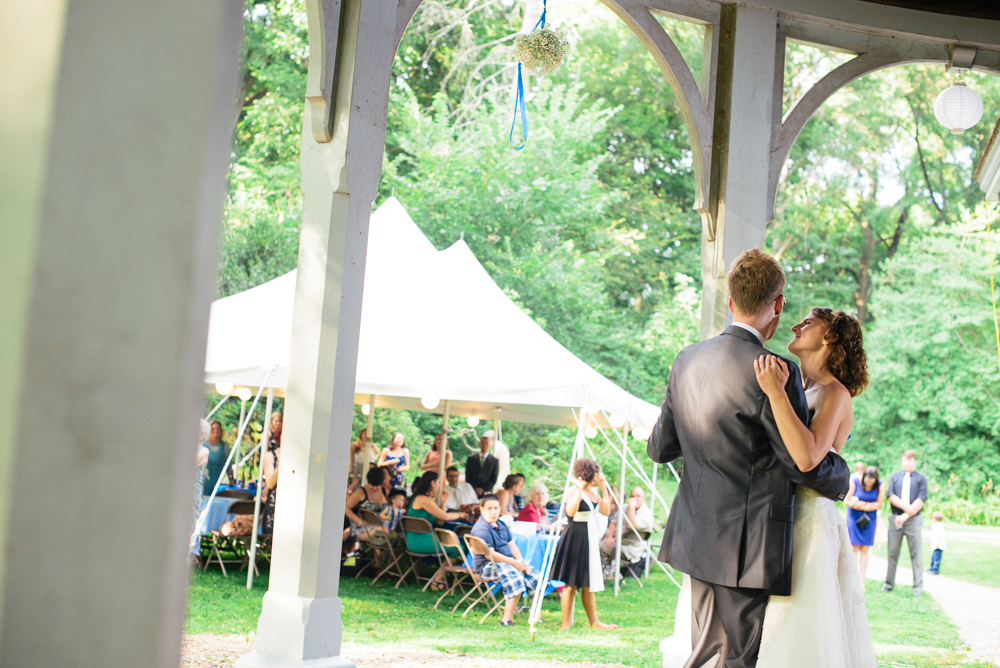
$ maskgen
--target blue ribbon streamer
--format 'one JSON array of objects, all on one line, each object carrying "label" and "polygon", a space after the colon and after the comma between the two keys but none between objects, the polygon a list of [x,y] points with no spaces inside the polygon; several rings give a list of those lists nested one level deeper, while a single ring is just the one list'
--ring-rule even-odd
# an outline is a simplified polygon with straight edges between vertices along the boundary
[{"label": "blue ribbon streamer", "polygon": [[[528,136],[528,129],[525,98],[521,63],[518,64],[515,105],[513,119],[509,137],[509,141],[516,151],[523,149],[526,144]],[[513,135],[517,122],[518,113],[520,113],[522,129],[522,143],[518,146],[513,144]],[[543,0],[543,10],[540,17],[533,30],[544,26],[545,22],[547,7],[547,0]]]}]

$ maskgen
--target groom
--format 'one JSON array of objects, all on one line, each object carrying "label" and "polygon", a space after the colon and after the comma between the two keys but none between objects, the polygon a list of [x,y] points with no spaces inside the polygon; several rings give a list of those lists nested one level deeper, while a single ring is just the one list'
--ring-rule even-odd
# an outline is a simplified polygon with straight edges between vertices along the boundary
[{"label": "groom", "polygon": [[[765,352],[763,344],[775,334],[784,304],[784,273],[775,259],[759,249],[750,249],[735,260],[727,277],[733,323],[720,336],[689,346],[679,353],[671,370],[661,414],[648,442],[647,453],[658,464],[684,457],[683,473],[666,527],[659,559],[690,576],[692,599],[692,653],[684,668],[707,666],[749,668],[756,665],[766,606],[770,595],[790,595],[792,579],[792,547],[795,484],[804,484],[833,499],[843,499],[850,483],[847,463],[833,451],[811,472],[799,472],[781,439],[769,402],[757,383],[752,361]],[[788,361],[790,376],[785,389],[798,416],[808,425],[808,407],[798,366]]]}]

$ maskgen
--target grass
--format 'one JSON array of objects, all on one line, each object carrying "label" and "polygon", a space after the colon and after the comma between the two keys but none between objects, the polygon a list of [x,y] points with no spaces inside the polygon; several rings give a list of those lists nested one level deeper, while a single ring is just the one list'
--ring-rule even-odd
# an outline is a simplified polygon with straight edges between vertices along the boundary
[{"label": "grass", "polygon": [[[602,621],[617,623],[621,629],[603,634],[589,630],[579,604],[575,628],[566,633],[557,632],[562,615],[554,595],[545,600],[541,625],[534,641],[528,635],[526,614],[511,628],[499,628],[495,615],[479,626],[479,616],[453,614],[448,598],[437,611],[430,609],[435,597],[411,585],[398,589],[381,581],[372,587],[369,580],[342,579],[340,585],[343,613],[345,643],[365,646],[410,647],[469,654],[485,657],[618,663],[639,668],[660,668],[659,640],[672,633],[678,589],[656,570],[642,590],[633,583],[626,585],[617,600],[608,591],[598,596],[598,608]],[[955,628],[930,596],[911,597],[909,588],[900,586],[888,595],[877,591],[881,583],[868,581],[866,595],[869,619],[880,665],[901,665],[922,668],[956,665],[964,648]],[[252,591],[245,590],[245,573],[224,578],[217,569],[193,575],[185,631],[191,633],[249,634],[255,631],[268,576],[259,576]]]}]

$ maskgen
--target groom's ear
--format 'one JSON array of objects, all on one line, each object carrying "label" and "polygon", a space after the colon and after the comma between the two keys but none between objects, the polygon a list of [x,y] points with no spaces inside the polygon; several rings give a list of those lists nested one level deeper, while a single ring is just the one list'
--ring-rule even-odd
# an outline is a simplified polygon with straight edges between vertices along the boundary
[{"label": "groom's ear", "polygon": [[779,317],[782,312],[785,304],[785,299],[782,293],[778,297],[775,302],[775,315]]},{"label": "groom's ear", "polygon": [[734,302],[733,301],[732,296],[728,297],[728,308],[731,313],[735,316]]}]

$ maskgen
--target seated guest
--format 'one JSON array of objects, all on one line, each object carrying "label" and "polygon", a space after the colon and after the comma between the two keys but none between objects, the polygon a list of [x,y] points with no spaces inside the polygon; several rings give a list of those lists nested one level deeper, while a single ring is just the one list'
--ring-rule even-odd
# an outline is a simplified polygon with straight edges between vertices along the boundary
[{"label": "seated guest", "polygon": [[406,494],[402,490],[394,489],[388,495],[389,502],[387,506],[380,515],[383,521],[383,526],[387,531],[394,532],[398,529],[406,508]]},{"label": "seated guest", "polygon": [[[425,456],[420,465],[421,471],[439,471],[440,463],[440,451],[443,446],[443,434],[439,433],[436,436],[431,449]],[[445,467],[450,466],[452,461],[452,453],[450,449],[445,451]]]},{"label": "seated guest", "polygon": [[479,442],[480,452],[468,456],[466,463],[466,480],[474,489],[477,495],[481,495],[485,493],[491,493],[498,479],[500,463],[498,459],[489,452],[493,444],[493,439],[483,435]]},{"label": "seated guest", "polygon": [[[415,480],[412,486],[413,494],[406,515],[427,520],[433,527],[446,521],[467,520],[469,515],[467,512],[447,512],[437,505],[435,499],[438,489],[438,473],[428,472]],[[421,534],[406,532],[406,544],[410,551],[423,554],[436,554],[437,544],[433,534]],[[439,571],[431,579],[431,588],[437,591],[443,590],[446,585],[443,572]],[[446,553],[449,558],[461,558],[462,556],[456,548],[447,548]]]},{"label": "seated guest", "polygon": [[516,521],[536,522],[539,529],[544,529],[548,527],[550,523],[545,508],[549,494],[547,486],[541,482],[536,482],[530,488],[528,494],[528,502],[516,517]]},{"label": "seated guest", "polygon": [[[644,490],[637,486],[632,489],[625,508],[627,520],[622,527],[622,537],[621,560],[622,565],[628,565],[638,562],[645,555],[646,547],[644,542],[640,536],[631,529],[633,525],[637,531],[652,531],[654,522],[652,509],[646,502]],[[617,510],[609,523],[609,527],[605,539],[601,541],[600,550],[606,578],[612,578],[614,572],[613,568],[617,535],[617,522],[621,520],[620,515]]]},{"label": "seated guest", "polygon": [[500,623],[504,626],[512,626],[518,600],[526,591],[534,592],[538,585],[539,574],[523,558],[508,527],[499,520],[501,509],[500,501],[495,495],[487,494],[480,500],[481,516],[471,530],[471,534],[483,540],[487,545],[492,562],[486,556],[474,555],[473,569],[486,578],[499,577],[505,600],[504,612]]},{"label": "seated guest", "polygon": [[369,533],[371,526],[363,522],[357,511],[362,509],[369,510],[377,514],[381,514],[388,504],[383,485],[386,473],[383,469],[373,468],[367,472],[365,485],[357,487],[346,500],[345,513],[351,523],[349,529],[349,536],[359,540],[367,542],[370,537]]},{"label": "seated guest", "polygon": [[508,475],[505,479],[501,490],[496,495],[501,504],[501,514],[515,516],[519,513],[520,509],[518,505],[518,497],[525,484],[525,477],[520,473]]},{"label": "seated guest", "polygon": [[445,506],[446,510],[457,510],[470,511],[474,506],[478,505],[479,500],[472,486],[467,482],[459,480],[459,469],[455,466],[451,466],[447,469],[446,476],[448,484],[445,489],[448,494],[447,500]]}]

